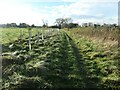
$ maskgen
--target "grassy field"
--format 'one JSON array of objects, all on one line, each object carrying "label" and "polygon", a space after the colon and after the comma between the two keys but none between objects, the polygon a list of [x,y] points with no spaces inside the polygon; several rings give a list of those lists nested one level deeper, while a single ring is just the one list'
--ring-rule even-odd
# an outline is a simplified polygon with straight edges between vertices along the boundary
[{"label": "grassy field", "polygon": [[[102,34],[100,33],[100,36],[98,33],[100,32],[102,31],[97,31],[97,34],[91,35],[91,33],[89,33],[93,31],[88,31],[88,29],[87,27],[85,31],[85,29],[83,30],[79,29],[75,30],[65,30],[68,34],[73,40],[75,44],[79,49],[79,51],[82,55],[84,59],[85,66],[88,73],[88,84],[90,78],[94,81],[100,83],[97,85],[103,85],[103,87],[109,87],[114,88],[112,87],[117,87],[119,82],[119,64],[120,57],[119,56],[119,50],[117,46],[118,45],[117,40],[117,35],[116,31],[111,31],[111,33],[112,34],[116,36],[109,35],[111,38],[107,38],[107,35],[103,35],[101,38]],[[102,39],[102,38],[106,37],[106,40]],[[116,39],[112,40],[112,38],[114,38]],[[88,33],[90,34],[87,34]]]},{"label": "grassy field", "polygon": [[[5,43],[9,43],[20,38],[20,34],[21,34],[23,39],[27,37],[28,37],[28,28],[0,28],[1,37],[3,38],[0,38],[0,43],[5,44]],[[34,36],[39,30],[41,33],[41,29],[39,28],[40,29],[34,28],[30,31],[32,32],[32,36]]]},{"label": "grassy field", "polygon": [[[119,83],[120,83],[119,79],[119,72],[118,61],[120,58],[118,54],[118,48],[116,47],[116,43],[110,45],[105,42],[111,41],[111,39],[110,38],[103,40],[104,37],[98,37],[97,34],[88,36],[88,33],[92,32],[92,30],[88,31],[88,28],[81,28],[83,29],[76,28],[78,29],[66,30],[67,29],[61,30],[49,30],[44,31],[44,38],[42,38],[42,34],[38,35],[40,36],[35,35],[38,31],[35,29],[32,30],[32,37],[30,38],[31,44],[31,49],[29,49],[29,46],[28,29],[24,29],[24,38],[18,40],[19,32],[18,30],[18,36],[12,35],[13,39],[9,40],[10,35],[6,35],[6,31],[3,35],[7,41],[3,41],[3,60],[2,65],[3,69],[2,73],[3,77],[2,88],[6,90],[8,89],[13,90],[24,88],[44,89],[47,88],[55,89],[60,88],[116,88],[120,88]],[[19,29],[9,29],[5,28],[3,29],[8,31],[7,32],[11,33],[10,30],[15,33],[14,31]],[[116,38],[112,41],[116,42]],[[94,41],[93,37],[96,37]],[[98,42],[99,39],[103,39],[99,41]],[[115,38],[116,34],[115,34],[114,38]],[[111,37],[113,36],[112,34]]]}]

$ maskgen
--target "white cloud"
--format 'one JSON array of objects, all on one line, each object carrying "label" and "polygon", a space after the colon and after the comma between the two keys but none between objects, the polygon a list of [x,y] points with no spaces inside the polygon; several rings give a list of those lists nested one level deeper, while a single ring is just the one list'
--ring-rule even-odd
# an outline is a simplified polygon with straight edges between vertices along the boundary
[{"label": "white cloud", "polygon": [[[92,2],[90,3],[97,2],[118,2],[120,0],[3,0],[5,2],[90,2],[88,3]],[[1,0],[1,1],[2,1],[2,0]]]},{"label": "white cloud", "polygon": [[35,12],[34,13],[34,8],[30,7],[32,6],[26,5],[20,5],[14,4],[14,5],[10,3],[5,3],[7,2],[3,3],[0,3],[0,13],[1,11],[0,18],[0,23],[9,23],[14,22],[19,23],[24,22],[30,24],[35,24],[33,23],[37,24],[37,25],[42,23],[42,19],[47,17],[47,15],[46,14],[42,14]]},{"label": "white cloud", "polygon": [[120,0],[62,0],[60,1],[67,2],[86,2],[90,3],[97,2],[118,2]]},{"label": "white cloud", "polygon": [[[76,2],[77,1],[75,0],[62,0],[64,1],[76,1],[72,3],[72,4],[65,6],[66,5],[57,6],[55,7],[56,13],[58,10],[58,15],[62,14],[60,15],[64,17],[65,17],[69,16],[67,17],[71,16],[73,17],[74,15],[74,18],[72,18],[76,21],[75,22],[83,23],[81,22],[86,22],[101,23],[117,23],[117,18],[116,19],[114,18],[114,14],[115,16],[116,15],[115,17],[117,17],[117,16],[117,12],[116,13],[112,11],[117,11],[117,5],[117,1],[119,0],[113,0],[115,1],[109,0],[110,1],[106,0],[103,1],[103,0],[101,2],[97,0],[90,0],[92,1],[84,0],[85,1],[81,0]],[[80,15],[85,16],[92,16],[94,17],[84,18],[80,19],[79,16],[82,16]],[[108,16],[108,14],[104,12],[108,11],[108,13],[112,13],[112,12],[115,13],[112,15],[113,14],[110,14]],[[99,10],[103,9],[102,12]],[[113,10],[110,10],[112,9],[113,9]]]},{"label": "white cloud", "polygon": [[[109,18],[97,19],[93,18],[87,19],[83,18],[85,19],[77,19],[75,22],[79,23],[81,25],[83,23],[89,23],[89,22],[102,24],[107,23],[108,24],[112,24],[116,23],[117,25],[117,17],[113,17],[112,19],[111,17]],[[112,21],[112,22],[111,23],[111,21]]]},{"label": "white cloud", "polygon": [[[19,23],[24,22],[29,24],[42,25],[42,19],[48,20],[48,24],[51,25],[53,24],[56,18],[63,17],[70,17],[77,22],[81,23],[84,22],[94,22],[105,23],[103,22],[112,23],[117,22],[117,12],[113,17],[111,14],[111,17],[106,15],[105,13],[97,11],[96,7],[97,9],[100,5],[100,7],[104,7],[105,9],[109,9],[113,7],[116,8],[117,8],[117,3],[119,0],[101,0],[45,0],[47,1],[39,0],[23,0],[19,1],[13,0],[2,0],[4,1],[0,1],[0,23],[9,23],[14,22]],[[32,6],[31,4],[27,3],[28,2],[63,2],[63,5],[54,6],[48,7],[50,6],[44,6],[41,8]],[[85,18],[81,19],[78,17],[82,15],[93,16],[97,18],[90,17],[92,18]],[[64,4],[64,2],[71,2],[71,4]],[[20,3],[21,2],[23,3]],[[116,7],[115,6],[116,4]]]}]

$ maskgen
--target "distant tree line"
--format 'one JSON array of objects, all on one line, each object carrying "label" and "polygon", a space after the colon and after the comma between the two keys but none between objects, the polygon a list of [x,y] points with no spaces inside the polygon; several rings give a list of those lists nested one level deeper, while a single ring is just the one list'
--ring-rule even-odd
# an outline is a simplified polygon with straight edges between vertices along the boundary
[{"label": "distant tree line", "polygon": [[41,27],[39,26],[35,26],[34,24],[30,25],[25,23],[21,23],[18,25],[15,23],[9,23],[5,24],[0,24],[0,27],[4,28],[15,27],[23,28],[32,27]]},{"label": "distant tree line", "polygon": [[82,27],[92,27],[97,28],[102,27],[111,28],[115,27],[113,28],[116,28],[119,26],[116,24],[108,24],[104,23],[103,25],[90,23],[84,23],[83,22]]},{"label": "distant tree line", "polygon": [[0,27],[6,28],[13,27],[25,28],[29,27],[34,28],[36,27],[43,28],[41,27],[46,28],[60,28],[58,29],[66,28],[71,29],[69,28],[83,27],[94,27],[95,28],[104,27],[108,29],[109,29],[113,28],[111,29],[118,28],[117,24],[105,24],[105,23],[102,25],[98,24],[94,24],[90,22],[88,23],[82,23],[82,25],[80,25],[77,23],[73,23],[73,20],[70,18],[57,18],[55,21],[55,25],[49,26],[48,27],[48,23],[44,20],[41,21],[43,21],[43,25],[41,26],[35,26],[34,24],[30,25],[25,23],[19,23],[19,25],[18,25],[15,23],[0,24]]}]

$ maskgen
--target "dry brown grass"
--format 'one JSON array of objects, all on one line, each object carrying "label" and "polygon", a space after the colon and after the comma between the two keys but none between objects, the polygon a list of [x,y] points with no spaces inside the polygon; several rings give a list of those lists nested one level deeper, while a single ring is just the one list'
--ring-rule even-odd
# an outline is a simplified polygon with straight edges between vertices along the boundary
[{"label": "dry brown grass", "polygon": [[74,37],[74,35],[78,37],[78,38],[82,38],[81,37],[92,41],[96,43],[104,45],[106,47],[114,47],[112,46],[116,47],[118,44],[118,29],[116,28],[117,29],[112,29],[108,30],[107,28],[101,27],[97,28],[89,27],[81,27],[83,28],[78,28],[70,29],[73,34]]}]

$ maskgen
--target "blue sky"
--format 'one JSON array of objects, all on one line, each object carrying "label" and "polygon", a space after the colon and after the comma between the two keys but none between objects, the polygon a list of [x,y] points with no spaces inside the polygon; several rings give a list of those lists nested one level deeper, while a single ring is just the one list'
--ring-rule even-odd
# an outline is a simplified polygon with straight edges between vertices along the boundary
[{"label": "blue sky", "polygon": [[0,0],[0,12],[1,10],[0,17],[0,24],[9,23],[10,23],[14,22],[18,24],[22,22],[30,24],[40,25],[44,24],[42,22],[42,20],[44,20],[49,23],[47,24],[49,25],[53,25],[55,21],[56,18],[63,18],[70,17],[72,18],[74,22],[81,24],[81,23],[90,22],[104,24],[102,23],[107,23],[111,24],[112,23],[116,23],[117,25],[118,19],[118,2],[119,0],[82,0]]}]

